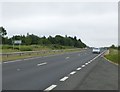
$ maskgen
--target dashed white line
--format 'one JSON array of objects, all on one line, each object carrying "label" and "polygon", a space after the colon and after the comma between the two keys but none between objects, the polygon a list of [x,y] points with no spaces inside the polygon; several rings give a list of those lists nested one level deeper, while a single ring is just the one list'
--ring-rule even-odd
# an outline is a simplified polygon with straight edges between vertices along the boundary
[{"label": "dashed white line", "polygon": [[91,63],[89,60],[88,64]]},{"label": "dashed white line", "polygon": [[76,71],[74,71],[70,73],[72,75],[76,73]]},{"label": "dashed white line", "polygon": [[20,71],[19,67],[17,70],[18,71]]},{"label": "dashed white line", "polygon": [[64,78],[60,79],[60,81],[64,81],[68,79],[68,77],[66,75]]},{"label": "dashed white line", "polygon": [[88,65],[88,63],[85,63],[85,65]]},{"label": "dashed white line", "polygon": [[85,65],[82,65],[82,67],[85,67]]},{"label": "dashed white line", "polygon": [[78,69],[75,69],[79,71],[79,70],[83,68],[76,68]]},{"label": "dashed white line", "polygon": [[69,59],[71,57],[67,57],[64,59]]},{"label": "dashed white line", "polygon": [[49,91],[55,88],[57,85],[51,85],[51,86],[45,89],[44,91]]},{"label": "dashed white line", "polygon": [[47,62],[42,63],[36,65],[38,66],[41,66],[47,64]]}]

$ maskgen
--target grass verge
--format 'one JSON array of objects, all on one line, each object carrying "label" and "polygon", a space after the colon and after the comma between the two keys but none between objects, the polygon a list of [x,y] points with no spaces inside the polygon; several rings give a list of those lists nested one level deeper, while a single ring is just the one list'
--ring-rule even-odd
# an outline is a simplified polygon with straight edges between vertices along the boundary
[{"label": "grass verge", "polygon": [[109,60],[114,63],[119,64],[120,63],[119,60],[120,54],[117,53],[120,53],[120,51],[117,50],[119,49],[109,49],[109,54],[105,55],[105,58]]},{"label": "grass verge", "polygon": [[8,56],[2,56],[2,60],[3,62],[6,61],[15,60],[28,58],[35,57],[39,57],[52,55],[63,54],[69,52],[74,52],[82,50],[80,49],[64,49],[66,50],[62,50],[62,52],[51,52],[51,51],[44,53],[34,53],[28,54],[24,54],[20,56],[21,55],[13,55],[6,57]]}]

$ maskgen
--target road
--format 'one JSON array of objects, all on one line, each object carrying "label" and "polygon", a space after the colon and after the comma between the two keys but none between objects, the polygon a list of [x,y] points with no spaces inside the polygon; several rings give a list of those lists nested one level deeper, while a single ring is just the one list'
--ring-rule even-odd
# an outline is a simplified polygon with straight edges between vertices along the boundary
[{"label": "road", "polygon": [[34,58],[18,60],[14,61],[9,61],[2,64],[2,69],[3,77],[2,75],[3,85],[3,90],[43,90],[47,91],[52,90],[71,90],[80,89],[80,87],[78,87],[83,81],[86,77],[86,80],[89,73],[90,74],[92,69],[93,69],[100,60],[102,55],[105,51],[106,50],[102,50],[101,54],[93,54],[91,49],[86,49],[88,50],[83,50],[81,51],[58,55]]}]

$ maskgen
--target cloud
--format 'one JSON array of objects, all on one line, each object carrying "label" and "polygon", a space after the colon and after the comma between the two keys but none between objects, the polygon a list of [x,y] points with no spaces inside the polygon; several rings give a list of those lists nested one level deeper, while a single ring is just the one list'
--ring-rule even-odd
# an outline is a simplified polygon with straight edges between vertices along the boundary
[{"label": "cloud", "polygon": [[118,26],[117,19],[118,21],[117,8],[117,3],[4,3],[2,9],[3,10],[2,12],[3,24],[8,31],[8,35],[19,34],[26,34],[27,32],[39,35],[53,35],[57,34],[66,35],[76,36],[82,39],[83,39],[83,41],[91,46],[107,46],[113,43],[117,44],[117,30]]}]

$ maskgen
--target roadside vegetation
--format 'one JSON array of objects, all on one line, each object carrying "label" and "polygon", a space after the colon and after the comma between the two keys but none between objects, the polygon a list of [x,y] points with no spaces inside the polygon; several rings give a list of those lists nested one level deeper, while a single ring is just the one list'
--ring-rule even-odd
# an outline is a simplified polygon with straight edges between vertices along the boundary
[{"label": "roadside vegetation", "polygon": [[74,47],[68,46],[54,45],[20,45],[20,47],[17,45],[13,47],[13,45],[3,45],[1,46],[2,48],[2,53],[14,52],[18,52],[29,51],[35,51],[48,50],[56,50],[69,49],[77,49]]},{"label": "roadside vegetation", "polygon": [[[45,56],[49,55],[60,54],[68,52],[79,51],[82,49],[80,48],[85,48],[86,46],[87,45],[80,40],[82,39],[78,39],[76,36],[72,37],[65,35],[66,36],[57,35],[53,37],[52,36],[46,37],[44,36],[40,37],[36,35],[27,33],[26,35],[14,35],[11,37],[7,37],[6,34],[7,36],[7,31],[4,29],[6,28],[0,27],[0,38],[2,38],[2,44],[0,45],[2,56],[2,61],[14,60],[24,58],[39,56]],[[25,54],[26,52],[28,52],[28,54]],[[21,54],[21,52],[23,53],[25,53],[23,54]],[[39,53],[36,52],[38,51]],[[46,52],[41,52],[44,51]],[[40,35],[39,33],[38,35]],[[17,40],[17,44],[16,42]],[[19,44],[18,42],[19,40]],[[17,55],[16,53],[17,51]],[[12,54],[13,53],[15,54]]]},{"label": "roadside vegetation", "polygon": [[105,55],[105,59],[106,58],[112,62],[118,64],[120,64],[120,60],[119,62],[120,58],[120,47],[115,47],[111,46],[109,50],[109,54]]}]

